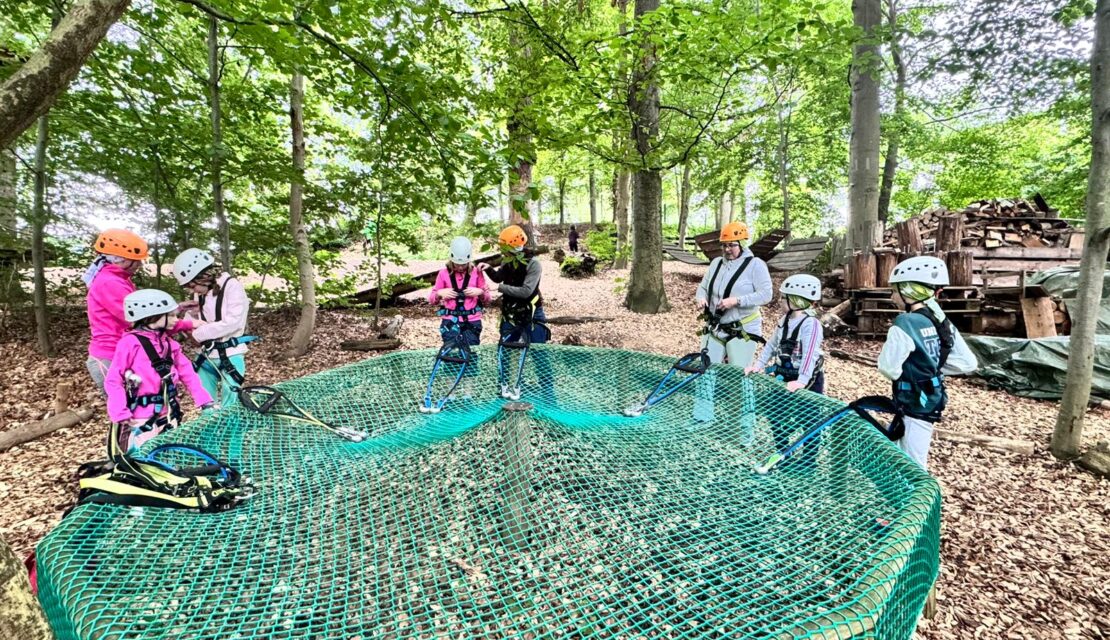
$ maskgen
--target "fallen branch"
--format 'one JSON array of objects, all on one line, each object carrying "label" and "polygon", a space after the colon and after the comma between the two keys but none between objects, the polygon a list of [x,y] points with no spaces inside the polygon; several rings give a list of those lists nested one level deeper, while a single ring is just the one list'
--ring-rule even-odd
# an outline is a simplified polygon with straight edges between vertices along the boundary
[{"label": "fallen branch", "polygon": [[84,408],[61,413],[50,418],[18,427],[0,435],[0,453],[10,448],[33,440],[60,429],[74,426],[91,419],[95,412],[90,408]]},{"label": "fallen branch", "polygon": [[995,451],[1028,455],[1033,455],[1035,446],[1033,442],[978,434],[971,434],[955,432],[937,428],[933,431],[938,437],[951,442],[973,445]]},{"label": "fallen branch", "polygon": [[1091,472],[1097,476],[1105,478],[1110,478],[1110,446],[1105,442],[1100,442],[1099,444],[1085,452],[1076,462],[1077,465]]},{"label": "fallen branch", "polygon": [[365,340],[354,340],[346,341],[340,344],[340,349],[347,351],[380,351],[391,350],[399,348],[402,343],[400,339],[392,338],[380,339],[376,338]]},{"label": "fallen branch", "polygon": [[837,358],[850,360],[856,362],[872,367],[877,367],[879,361],[874,357],[851,353],[837,348],[831,348],[827,351],[829,355]]},{"label": "fallen branch", "polygon": [[547,318],[544,322],[550,325],[570,325],[583,324],[593,322],[600,322],[611,321],[612,317],[580,316],[560,316]]}]

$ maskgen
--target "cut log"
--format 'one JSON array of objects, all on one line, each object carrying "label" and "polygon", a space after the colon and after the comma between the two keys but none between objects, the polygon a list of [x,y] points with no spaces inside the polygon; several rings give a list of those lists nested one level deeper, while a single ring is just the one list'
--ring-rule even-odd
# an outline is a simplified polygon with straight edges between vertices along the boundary
[{"label": "cut log", "polygon": [[939,216],[936,238],[936,251],[955,251],[960,250],[964,227],[962,216],[959,215]]},{"label": "cut log", "polygon": [[24,425],[0,434],[0,452],[5,451],[10,448],[36,439],[60,429],[74,426],[90,419],[94,414],[94,410],[90,408],[83,408],[78,410],[67,411],[44,420]]},{"label": "cut log", "polygon": [[1033,455],[1035,448],[1034,442],[992,436],[981,434],[972,434],[956,432],[937,428],[933,432],[939,437],[948,441],[976,446],[995,451],[1010,453],[1017,453],[1025,455]]},{"label": "cut log", "polygon": [[378,339],[392,339],[396,338],[404,322],[404,317],[400,315],[395,315],[394,317],[388,320],[384,326],[380,327],[377,336]]},{"label": "cut log", "polygon": [[400,347],[402,343],[400,339],[391,338],[379,339],[357,340],[346,341],[340,344],[340,349],[347,351],[377,351],[392,350]]},{"label": "cut log", "polygon": [[895,228],[897,233],[899,252],[908,257],[920,255],[924,252],[924,249],[917,220],[911,218],[897,224]]},{"label": "cut log", "polygon": [[950,286],[972,286],[974,261],[972,252],[964,250],[953,250],[948,252],[945,258],[946,264],[949,272]]},{"label": "cut log", "polygon": [[899,261],[898,255],[890,251],[876,252],[876,287],[889,287],[889,278],[891,273]]},{"label": "cut log", "polygon": [[1033,339],[1057,336],[1053,302],[1051,298],[1045,297],[1037,298],[1022,298],[1021,303],[1024,323],[1027,337]]},{"label": "cut log", "polygon": [[1076,462],[1077,465],[1102,478],[1110,478],[1110,452],[1097,447],[1087,450]]},{"label": "cut log", "polygon": [[871,253],[866,254],[857,254],[852,256],[846,268],[846,285],[848,289],[876,288],[876,259],[875,255]]},{"label": "cut log", "polygon": [[1017,327],[1017,318],[1015,313],[988,311],[975,316],[972,321],[973,325],[973,333],[989,334],[994,335],[1012,335]]},{"label": "cut log", "polygon": [[74,384],[70,381],[58,383],[54,402],[54,415],[59,415],[69,410],[69,404],[74,388]]},{"label": "cut log", "polygon": [[613,317],[581,316],[557,316],[547,318],[544,322],[549,325],[574,325],[595,322],[602,322],[611,321]]},{"label": "cut log", "polygon": [[0,599],[4,604],[0,609],[0,637],[23,640],[54,640],[54,635],[38,600],[31,589],[26,568],[23,563],[14,553],[6,541],[0,540]]},{"label": "cut log", "polygon": [[859,354],[852,353],[838,348],[830,348],[828,351],[829,355],[840,359],[844,359],[860,363],[872,367],[877,367],[879,361],[875,357]]}]

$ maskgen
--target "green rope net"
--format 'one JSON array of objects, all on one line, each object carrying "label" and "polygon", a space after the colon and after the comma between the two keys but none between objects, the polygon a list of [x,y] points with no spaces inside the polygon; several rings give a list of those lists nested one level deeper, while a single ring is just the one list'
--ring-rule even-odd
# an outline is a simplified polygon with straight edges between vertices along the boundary
[{"label": "green rope net", "polygon": [[[639,417],[625,417],[623,409],[642,402],[673,362],[668,358],[636,352],[546,345],[531,348],[525,367],[522,411],[507,411],[498,383],[497,352],[486,346],[441,413],[419,413],[434,352],[400,352],[279,385],[298,404],[325,421],[368,433],[365,442],[349,442],[322,428],[232,407],[183,426],[160,440],[190,443],[218,455],[254,479],[256,497],[222,514],[91,504],[76,508],[39,546],[39,596],[60,640],[156,640],[520,638],[910,638],[938,569],[940,497],[938,485],[871,426],[851,413],[765,476],[752,472],[755,466],[844,404],[807,392],[791,393],[766,376],[745,377],[738,368],[717,366]],[[436,391],[451,385],[453,371],[440,369]]]}]

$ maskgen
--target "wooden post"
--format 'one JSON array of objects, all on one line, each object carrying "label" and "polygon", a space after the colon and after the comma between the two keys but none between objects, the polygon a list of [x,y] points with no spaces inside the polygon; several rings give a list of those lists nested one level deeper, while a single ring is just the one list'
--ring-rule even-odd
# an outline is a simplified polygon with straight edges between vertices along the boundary
[{"label": "wooden post", "polygon": [[845,276],[845,282],[848,289],[876,288],[876,258],[874,253],[854,254],[846,265]]},{"label": "wooden post", "polygon": [[876,252],[876,286],[880,288],[889,287],[889,277],[899,260],[897,253],[893,251],[883,251],[881,252]]},{"label": "wooden post", "polygon": [[71,382],[59,382],[56,388],[56,394],[54,404],[54,415],[59,415],[69,410],[69,402],[74,389],[73,383]]},{"label": "wooden post", "polygon": [[1021,302],[1026,334],[1029,339],[1033,339],[1057,336],[1054,312],[1054,305],[1050,297],[1041,297],[1037,298],[1023,298]]},{"label": "wooden post", "polygon": [[936,243],[935,250],[939,252],[946,252],[959,251],[961,248],[961,241],[964,229],[962,215],[947,215],[938,217],[939,223],[936,235]]},{"label": "wooden post", "polygon": [[971,286],[973,281],[973,271],[974,261],[972,252],[958,249],[947,252],[945,259],[949,273],[950,286]]},{"label": "wooden post", "polygon": [[906,257],[918,256],[924,254],[924,247],[916,219],[910,219],[899,223],[895,227],[897,235],[899,252]]}]

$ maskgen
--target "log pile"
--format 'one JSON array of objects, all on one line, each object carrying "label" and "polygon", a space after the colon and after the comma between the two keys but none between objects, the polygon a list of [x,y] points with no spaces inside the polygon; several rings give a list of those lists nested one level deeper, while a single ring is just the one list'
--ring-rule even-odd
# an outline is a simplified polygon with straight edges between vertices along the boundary
[{"label": "log pile", "polygon": [[[881,247],[897,249],[903,253],[918,254],[922,252],[946,250],[955,237],[964,248],[977,247],[990,249],[1004,247],[1048,248],[1057,247],[1068,247],[1073,230],[1068,222],[1059,218],[1057,212],[1049,207],[1038,195],[1032,202],[1024,200],[982,200],[970,204],[961,211],[952,211],[942,207],[926,211],[915,217],[886,229]],[[917,238],[913,236],[912,227],[916,227]]]}]

